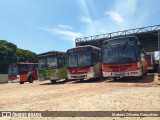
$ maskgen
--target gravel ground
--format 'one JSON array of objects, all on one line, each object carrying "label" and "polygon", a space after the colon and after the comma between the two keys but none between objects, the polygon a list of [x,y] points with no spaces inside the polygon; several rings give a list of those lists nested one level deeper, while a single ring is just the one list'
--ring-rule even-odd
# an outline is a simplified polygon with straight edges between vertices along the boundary
[{"label": "gravel ground", "polygon": [[[113,82],[112,80],[87,80],[82,82],[76,81],[60,81],[55,84],[51,84],[50,81],[44,81],[42,82],[36,81],[32,84],[28,83],[21,85],[18,83],[0,84],[0,111],[160,111],[160,85],[156,85],[153,80],[153,76],[147,76],[143,80],[137,81],[139,80],[118,80]],[[159,120],[160,118],[145,118],[147,117],[136,118],[132,117],[128,118],[122,117],[116,118],[118,117],[111,118],[105,117],[99,118],[101,117],[93,118],[94,117],[86,118],[82,117],[74,118],[68,117],[70,118],[62,118],[69,120],[75,119],[79,120],[88,119],[97,119],[99,120],[104,119],[115,120],[119,119],[122,120],[127,119],[131,120],[134,119],[151,120],[155,119]],[[42,119],[63,119],[58,117],[56,118],[39,118]],[[21,118],[13,118],[16,119],[23,119]],[[23,118],[26,119],[31,119],[29,118]],[[5,118],[8,119],[10,118]]]}]

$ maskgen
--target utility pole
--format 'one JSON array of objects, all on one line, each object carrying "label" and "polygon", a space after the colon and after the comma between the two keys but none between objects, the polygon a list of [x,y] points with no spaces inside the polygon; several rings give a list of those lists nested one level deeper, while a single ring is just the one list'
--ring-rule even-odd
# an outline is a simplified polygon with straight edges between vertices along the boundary
[{"label": "utility pole", "polygon": [[160,73],[160,30],[158,33],[158,49],[159,55],[159,59],[158,63],[159,63],[158,73]]}]

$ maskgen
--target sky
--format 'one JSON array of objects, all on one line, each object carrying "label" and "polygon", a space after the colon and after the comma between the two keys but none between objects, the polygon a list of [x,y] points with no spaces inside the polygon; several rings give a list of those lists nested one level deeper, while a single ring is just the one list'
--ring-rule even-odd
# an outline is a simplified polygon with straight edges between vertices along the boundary
[{"label": "sky", "polygon": [[64,52],[68,49],[75,47],[75,39],[87,36],[101,34],[123,30],[142,27],[156,25],[160,25],[160,0],[0,0],[0,40],[6,40],[15,44],[20,48],[33,51],[38,54],[53,50],[60,51],[64,51]]}]

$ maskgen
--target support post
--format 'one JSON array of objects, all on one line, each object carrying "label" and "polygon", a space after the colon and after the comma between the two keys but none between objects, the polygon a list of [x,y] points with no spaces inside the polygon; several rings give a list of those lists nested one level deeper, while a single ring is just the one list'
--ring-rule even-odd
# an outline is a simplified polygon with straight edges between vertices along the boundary
[{"label": "support post", "polygon": [[158,63],[159,63],[158,73],[160,73],[160,30],[158,33],[158,49],[159,55],[159,59]]}]

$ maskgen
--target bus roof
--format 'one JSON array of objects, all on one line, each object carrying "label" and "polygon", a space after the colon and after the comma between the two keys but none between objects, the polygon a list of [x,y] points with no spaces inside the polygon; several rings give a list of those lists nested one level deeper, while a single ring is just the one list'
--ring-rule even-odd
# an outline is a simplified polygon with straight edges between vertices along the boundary
[{"label": "bus roof", "polygon": [[28,65],[35,64],[39,64],[37,63],[25,62],[15,62],[17,63],[12,63],[8,66],[13,66],[19,64],[24,64],[22,65],[26,64]]},{"label": "bus roof", "polygon": [[138,44],[142,50],[145,55],[146,55],[146,53],[142,46],[140,42],[136,36],[125,36],[121,37],[117,37],[106,40],[102,42],[102,46],[103,44],[104,43],[108,41],[116,40],[117,39],[130,38],[135,38],[136,41],[138,41]]},{"label": "bus roof", "polygon": [[102,43],[105,43],[106,41],[110,41],[118,39],[129,38],[135,38],[137,40],[139,39],[135,36],[124,36],[122,37],[117,37],[108,39],[103,41]]},{"label": "bus roof", "polygon": [[83,48],[91,48],[100,50],[100,48],[90,45],[83,45],[85,46],[80,46],[73,48],[66,50],[69,51],[74,49]]},{"label": "bus roof", "polygon": [[60,54],[65,54],[65,52],[57,51],[48,51],[50,52],[46,52],[44,53],[38,54],[38,57],[42,57],[47,56]]}]

